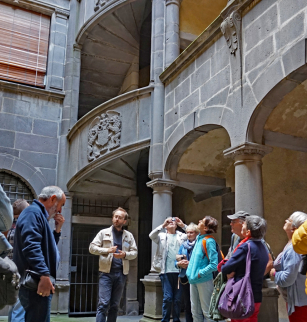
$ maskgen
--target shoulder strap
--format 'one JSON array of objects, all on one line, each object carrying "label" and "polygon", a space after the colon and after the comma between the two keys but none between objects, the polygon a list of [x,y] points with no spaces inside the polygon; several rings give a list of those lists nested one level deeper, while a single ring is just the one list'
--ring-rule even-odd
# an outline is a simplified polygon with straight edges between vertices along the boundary
[{"label": "shoulder strap", "polygon": [[215,241],[215,238],[211,235],[207,235],[209,236],[205,236],[202,241],[202,249],[205,257],[206,255],[209,260],[208,252],[207,254],[206,240],[210,238],[213,238]]}]

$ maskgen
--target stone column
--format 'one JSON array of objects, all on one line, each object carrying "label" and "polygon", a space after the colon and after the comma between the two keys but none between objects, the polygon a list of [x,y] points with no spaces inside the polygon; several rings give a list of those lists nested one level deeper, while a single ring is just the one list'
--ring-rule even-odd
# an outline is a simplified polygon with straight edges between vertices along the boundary
[{"label": "stone column", "polygon": [[167,67],[179,56],[180,52],[180,46],[179,23],[179,16],[180,0],[166,0],[166,41],[165,39],[166,45],[166,49],[165,47],[166,55],[165,61]]},{"label": "stone column", "polygon": [[[153,229],[162,224],[166,218],[172,216],[172,190],[175,186],[176,182],[171,180],[158,179],[154,179],[146,184],[153,189],[153,214],[152,225]],[[145,287],[145,300],[144,313],[143,317],[140,321],[147,322],[152,322],[155,320],[162,320],[162,288],[160,279],[157,272],[152,268],[151,269],[150,274],[146,276],[141,280]],[[152,260],[155,254],[157,246],[155,243],[152,243]]]},{"label": "stone column", "polygon": [[51,309],[52,313],[67,313],[69,305],[69,290],[70,284],[69,280],[70,268],[70,255],[71,233],[72,208],[73,194],[71,193],[65,192],[66,197],[66,201],[64,206],[62,209],[62,213],[65,219],[65,222],[62,227],[61,236],[58,245],[60,256],[60,261],[57,273],[55,292],[52,301],[52,305]]},{"label": "stone column", "polygon": [[[130,316],[134,316],[139,315],[139,303],[137,299],[137,289],[138,263],[138,258],[137,258],[129,262],[129,273],[127,278],[126,299],[126,315]],[[129,199],[129,224],[128,229],[133,235],[137,245],[138,245],[138,238],[139,216],[139,198],[136,196],[131,196]]]},{"label": "stone column", "polygon": [[151,142],[149,160],[149,177],[152,179],[161,178],[163,174],[163,155],[164,121],[164,110],[165,90],[164,86],[159,77],[164,69],[164,60],[165,52],[164,54],[165,41],[164,43],[165,35],[165,0],[152,0],[152,13],[151,58],[150,85],[154,86],[154,90],[151,96],[152,100],[151,112],[152,117],[151,134]]},{"label": "stone column", "polygon": [[[69,166],[69,144],[67,140],[67,135],[71,127],[76,123],[78,115],[79,86],[80,80],[81,54],[81,48],[74,45],[76,37],[76,25],[78,21],[77,17],[80,4],[78,0],[70,0],[70,12],[67,39],[66,58],[64,83],[65,97],[63,104],[59,143],[58,161],[57,170],[57,184],[63,191],[67,191],[67,183],[69,179],[67,170]],[[58,246],[60,251],[61,259],[60,266],[57,275],[57,289],[56,287],[57,297],[52,302],[52,312],[67,313],[69,304],[69,271],[71,228],[72,204],[72,196],[69,192],[65,192],[67,200],[63,209],[63,214],[65,218],[65,222],[63,226],[61,239]]]},{"label": "stone column", "polygon": [[273,150],[271,147],[248,142],[246,143],[224,151],[224,156],[231,156],[234,158],[235,172],[235,210],[238,211],[242,210],[246,211],[252,215],[257,215],[263,217],[264,210],[263,199],[262,174],[262,158]]}]

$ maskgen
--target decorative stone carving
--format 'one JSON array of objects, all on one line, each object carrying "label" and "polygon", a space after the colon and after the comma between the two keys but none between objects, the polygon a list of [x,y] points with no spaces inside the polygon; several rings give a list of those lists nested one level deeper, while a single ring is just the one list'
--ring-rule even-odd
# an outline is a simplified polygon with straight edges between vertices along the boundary
[{"label": "decorative stone carving", "polygon": [[110,0],[97,0],[95,5],[94,10],[95,12],[99,10],[101,8],[105,6],[109,1]]},{"label": "decorative stone carving", "polygon": [[244,144],[224,150],[224,156],[237,157],[235,156],[244,155],[258,155],[262,157],[271,152],[273,149],[272,147],[258,144],[257,143],[249,142],[245,142]]},{"label": "decorative stone carving", "polygon": [[165,179],[157,178],[147,182],[146,186],[150,187],[155,191],[152,193],[155,193],[156,191],[165,190],[172,192],[170,191],[177,185],[177,181]]},{"label": "decorative stone carving", "polygon": [[89,130],[88,136],[88,140],[87,155],[90,162],[96,159],[102,155],[120,146],[121,128],[122,124],[120,118],[120,113],[116,111],[107,111],[94,119],[91,124]]},{"label": "decorative stone carving", "polygon": [[228,46],[230,50],[231,54],[235,55],[238,48],[240,48],[240,44],[241,24],[241,16],[239,12],[237,11],[233,11],[229,16],[225,18],[221,25],[221,30],[226,40]]}]

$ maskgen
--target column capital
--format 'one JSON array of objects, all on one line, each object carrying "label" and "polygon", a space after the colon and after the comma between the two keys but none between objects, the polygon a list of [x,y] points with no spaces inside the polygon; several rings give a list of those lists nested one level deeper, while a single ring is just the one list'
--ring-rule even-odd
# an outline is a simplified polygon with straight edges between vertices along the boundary
[{"label": "column capital", "polygon": [[174,4],[180,6],[180,5],[182,1],[183,0],[166,0],[166,6],[171,5],[169,4]]},{"label": "column capital", "polygon": [[73,46],[74,51],[81,51],[82,49],[82,45],[80,44],[75,43]]},{"label": "column capital", "polygon": [[74,192],[64,191],[64,193],[66,197],[66,199],[72,199],[74,194]]},{"label": "column capital", "polygon": [[260,159],[270,152],[272,152],[273,148],[269,146],[259,144],[250,142],[246,142],[242,144],[234,147],[232,147],[223,151],[224,155],[224,156],[228,157],[229,156],[235,158],[239,156],[254,155],[255,155],[261,158]]},{"label": "column capital", "polygon": [[165,190],[170,191],[177,185],[177,181],[165,179],[157,178],[155,179],[150,181],[146,184],[147,186],[152,188],[154,191],[159,190]]}]

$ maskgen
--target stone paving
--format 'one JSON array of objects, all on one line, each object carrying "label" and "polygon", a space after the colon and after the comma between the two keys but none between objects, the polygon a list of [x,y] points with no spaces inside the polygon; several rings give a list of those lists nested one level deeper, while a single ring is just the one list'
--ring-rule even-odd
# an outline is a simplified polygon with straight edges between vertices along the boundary
[{"label": "stone paving", "polygon": [[[51,318],[51,322],[95,322],[95,317],[72,318],[69,318],[68,315],[52,315]],[[120,316],[117,318],[117,322],[137,322],[143,317],[140,315],[138,316]],[[7,317],[0,317],[0,322],[7,322]],[[286,319],[279,319],[279,322],[287,322],[290,320]],[[181,316],[181,322],[185,322],[185,318]],[[262,321],[257,321],[260,322]]]},{"label": "stone paving", "polygon": [[[95,317],[74,317],[69,318],[68,315],[64,314],[62,315],[52,315],[51,318],[51,322],[95,322]],[[139,315],[141,316],[120,316],[117,318],[117,322],[138,322],[141,318],[143,316]],[[1,318],[0,316],[0,322],[7,322],[7,317],[2,316]]]}]

